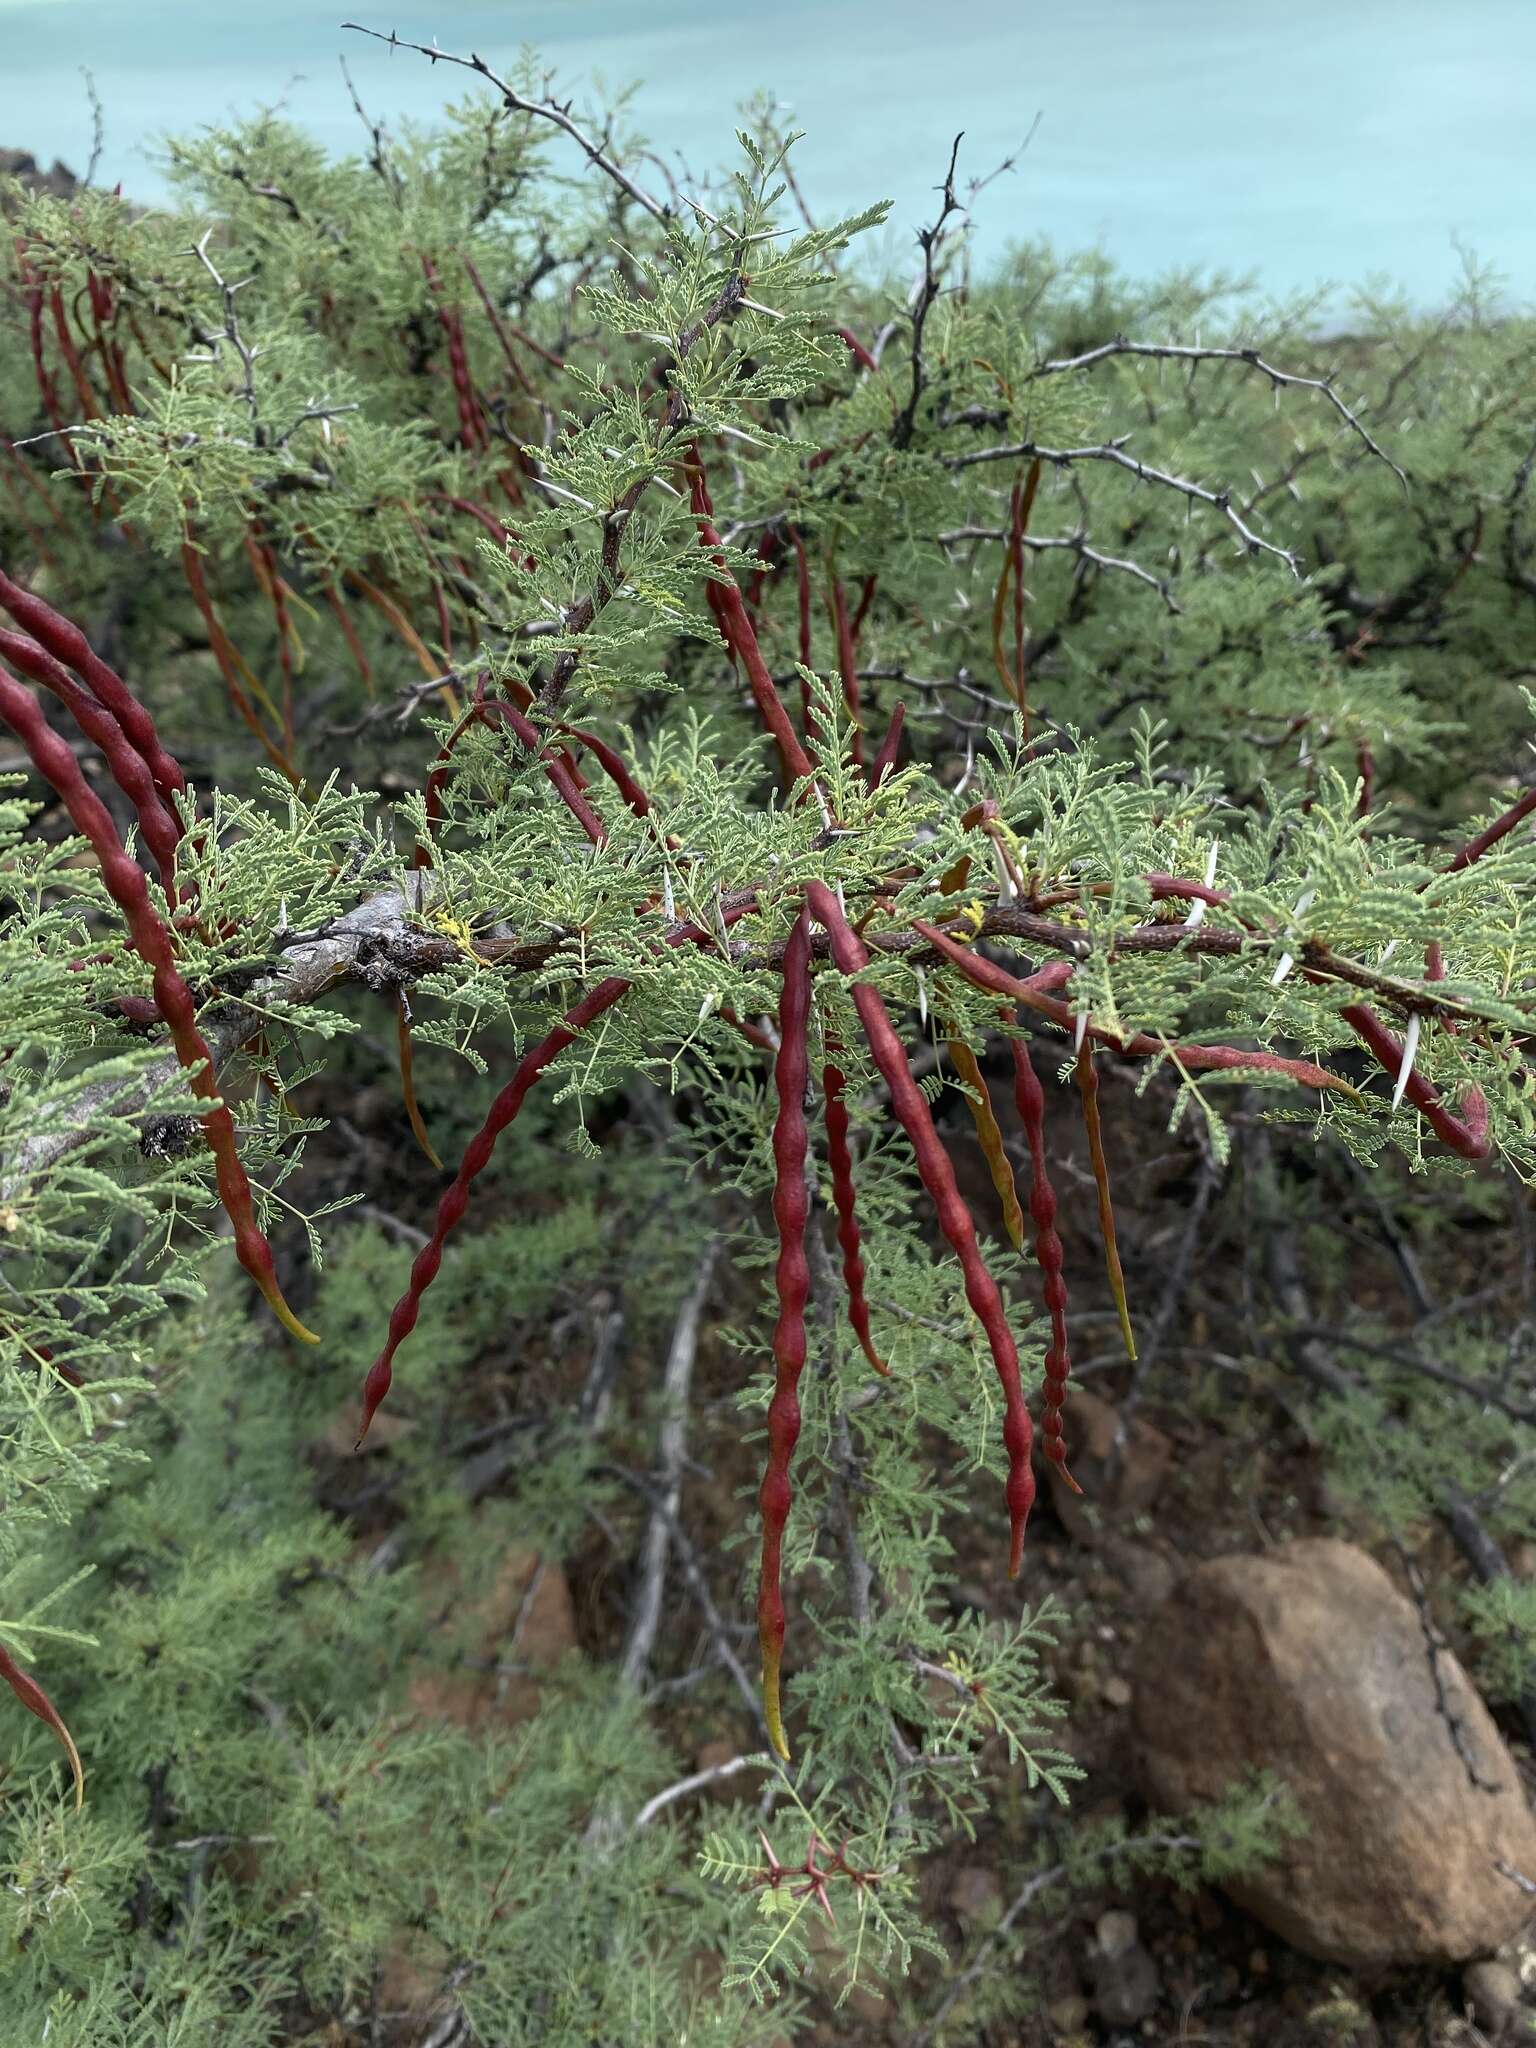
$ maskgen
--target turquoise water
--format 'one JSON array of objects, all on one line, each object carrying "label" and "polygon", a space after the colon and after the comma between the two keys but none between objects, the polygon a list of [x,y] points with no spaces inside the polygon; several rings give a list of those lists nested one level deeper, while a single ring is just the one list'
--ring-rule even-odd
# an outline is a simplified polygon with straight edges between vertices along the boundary
[{"label": "turquoise water", "polygon": [[[1095,244],[1138,273],[1185,266],[1251,271],[1274,292],[1378,274],[1432,304],[1453,289],[1465,248],[1504,274],[1515,299],[1528,302],[1536,266],[1536,0],[991,0],[781,0],[747,7],[741,0],[539,0],[521,7],[469,0],[353,0],[359,20],[458,52],[476,48],[494,65],[535,44],[579,98],[599,73],[611,85],[641,83],[633,112],[662,150],[700,169],[727,159],[737,106],[767,86],[809,132],[796,160],[813,206],[895,200],[888,252],[901,255],[932,206],[954,131],[966,130],[961,176],[989,171],[1042,118],[1019,169],[981,195],[974,218],[982,252],[1043,232],[1065,248]],[[341,31],[346,1],[0,0],[0,142],[85,168],[91,119],[79,67],[90,66],[107,112],[101,176],[151,200],[162,188],[149,146],[152,136],[278,102],[337,151],[356,151],[362,135],[338,71],[343,51],[370,113],[429,118],[469,77]]]}]

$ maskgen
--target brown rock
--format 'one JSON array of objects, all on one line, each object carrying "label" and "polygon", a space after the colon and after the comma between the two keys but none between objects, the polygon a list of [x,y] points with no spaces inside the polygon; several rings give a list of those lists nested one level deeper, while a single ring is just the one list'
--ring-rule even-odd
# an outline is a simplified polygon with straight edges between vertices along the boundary
[{"label": "brown rock", "polygon": [[428,1718],[451,1721],[464,1728],[515,1725],[536,1713],[541,1697],[539,1674],[549,1672],[578,1642],[569,1583],[558,1563],[529,1548],[516,1546],[508,1551],[487,1584],[460,1598],[460,1573],[450,1561],[428,1566],[422,1577],[438,1619],[430,1637],[443,1660],[436,1667],[419,1669],[407,1684],[410,1707]]},{"label": "brown rock", "polygon": [[1054,2001],[1047,2007],[1047,2016],[1053,2028],[1062,2034],[1075,2035],[1084,2027],[1090,2012],[1089,2000],[1077,1994],[1069,1994]]},{"label": "brown rock", "polygon": [[984,1866],[965,1866],[956,1873],[949,1890],[949,1905],[960,1918],[969,1922],[982,1923],[999,1918],[1002,1907],[1002,1887],[996,1872]]},{"label": "brown rock", "polygon": [[1463,1989],[1479,2023],[1497,2042],[1509,2036],[1518,2041],[1523,2030],[1526,2041],[1536,2038],[1536,2014],[1529,2014],[1529,2026],[1518,2030],[1518,2024],[1528,2018],[1522,2007],[1522,1987],[1519,1974],[1510,1964],[1486,1958],[1473,1964],[1464,1972]]},{"label": "brown rock", "polygon": [[1513,1935],[1530,1910],[1527,1898],[1495,1865],[1536,1870],[1536,1829],[1513,1761],[1456,1658],[1442,1650],[1432,1667],[1418,1613],[1365,1551],[1330,1538],[1207,1562],[1192,1573],[1146,1628],[1136,1669],[1133,1729],[1143,1783],[1154,1805],[1176,1812],[1214,1800],[1253,1768],[1270,1768],[1289,1786],[1310,1831],[1230,1892],[1239,1904],[1301,1951],[1356,1967],[1461,1961],[1486,1953]]},{"label": "brown rock", "polygon": [[1104,1538],[1107,1522],[1126,1519],[1147,1509],[1157,1497],[1172,1458],[1172,1443],[1160,1430],[1137,1414],[1127,1427],[1125,1444],[1116,1446],[1120,1419],[1114,1406],[1086,1390],[1070,1387],[1063,1415],[1069,1467],[1082,1492],[1074,1493],[1055,1464],[1048,1465],[1047,1477],[1052,1505],[1063,1526],[1078,1543],[1093,1547]]}]

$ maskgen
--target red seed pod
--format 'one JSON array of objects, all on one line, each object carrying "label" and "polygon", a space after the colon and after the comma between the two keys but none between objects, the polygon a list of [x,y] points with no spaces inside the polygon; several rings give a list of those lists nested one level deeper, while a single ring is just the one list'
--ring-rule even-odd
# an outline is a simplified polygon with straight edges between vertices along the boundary
[{"label": "red seed pod", "polygon": [[[1132,1056],[1172,1055],[1188,1071],[1247,1070],[1276,1073],[1301,1085],[1322,1089],[1333,1088],[1354,1096],[1359,1092],[1340,1076],[1307,1061],[1233,1047],[1175,1044],[1140,1032],[1129,1037],[1088,1022],[1085,1038]],[[1025,980],[1013,975],[956,941],[951,935],[925,920],[913,919],[911,927],[977,987],[1021,1003],[1066,1030],[1075,1030],[1077,1018],[1069,1006],[1048,992],[1067,984],[1073,972],[1070,962],[1052,962]]]},{"label": "red seed pod", "polygon": [[1042,1291],[1050,1322],[1051,1337],[1044,1361],[1043,1451],[1075,1492],[1081,1490],[1068,1472],[1061,1414],[1070,1372],[1070,1356],[1066,1314],[1068,1298],[1064,1275],[1064,1252],[1056,1227],[1057,1202],[1049,1176],[1044,1139],[1045,1096],[1024,1043],[1016,1038],[1010,1040],[1015,1072],[1015,1099],[1031,1154],[1032,1171],[1029,1207],[1035,1230],[1035,1254],[1042,1277]]},{"label": "red seed pod", "polygon": [[446,1240],[465,1214],[471,1185],[491,1159],[498,1137],[516,1118],[530,1089],[549,1065],[593,1021],[628,992],[629,982],[615,976],[602,981],[566,1013],[565,1019],[523,1057],[510,1082],[497,1095],[480,1130],[467,1148],[453,1181],[440,1200],[432,1236],[412,1264],[408,1288],[391,1313],[386,1343],[366,1376],[363,1393],[363,1413],[357,1441],[361,1441],[391,1384],[393,1357],[416,1325],[423,1295],[438,1273]]},{"label": "red seed pod", "polygon": [[182,830],[173,799],[186,790],[185,778],[177,762],[162,745],[149,712],[141,705],[115,671],[98,657],[78,628],[0,570],[0,604],[35,641],[57,660],[75,670],[98,702],[115,718],[129,742],[144,759],[178,834]]},{"label": "red seed pod", "polygon": [[[1448,1109],[1438,1090],[1414,1069],[1409,1072],[1404,1093],[1447,1146],[1461,1156],[1474,1161],[1486,1158],[1491,1150],[1487,1101],[1480,1088],[1470,1084],[1462,1094],[1459,1116]],[[1338,1014],[1359,1036],[1387,1072],[1396,1077],[1401,1068],[1403,1048],[1398,1039],[1384,1027],[1369,1005],[1348,1005]]]},{"label": "red seed pod", "polygon": [[[777,744],[786,776],[791,782],[813,778],[815,770],[785,712],[760,649],[757,636],[733,577],[723,583],[711,578],[712,603],[716,603],[722,638],[745,671],[761,720]],[[715,551],[723,545],[712,523],[712,508],[697,445],[693,446],[688,465],[692,508],[697,520],[701,545]]]},{"label": "red seed pod", "polygon": [[[960,1195],[951,1162],[935,1130],[928,1105],[912,1076],[905,1052],[876,989],[857,981],[850,990],[874,1058],[890,1093],[892,1105],[909,1138],[923,1183],[935,1205],[940,1225],[961,1265],[967,1297],[988,1339],[1005,1406],[1004,1438],[1009,1460],[1007,1495],[1011,1531],[1009,1573],[1015,1576],[1020,1568],[1025,1530],[1035,1491],[1031,1465],[1032,1429],[1022,1390],[1018,1356],[1001,1295],[978,1251],[973,1223]],[[814,917],[828,930],[835,964],[845,976],[856,976],[869,964],[868,952],[849,924],[837,899],[824,883],[809,882],[805,897]]]},{"label": "red seed pod", "polygon": [[319,1342],[292,1313],[282,1295],[268,1245],[255,1220],[250,1188],[238,1156],[233,1122],[227,1108],[219,1102],[209,1049],[196,1026],[196,1005],[176,966],[170,933],[153,910],[143,872],[124,850],[109,813],[90,789],[70,749],[48,725],[30,692],[0,667],[0,718],[19,736],[38,771],[60,795],[75,826],[93,847],[106,889],[122,911],[132,945],[152,971],[154,996],[194,1093],[215,1103],[200,1116],[204,1134],[213,1156],[219,1198],[232,1223],[237,1257],[286,1329],[306,1343]]},{"label": "red seed pod", "polygon": [[790,1467],[801,1424],[797,1389],[807,1356],[805,1312],[810,1285],[805,1242],[809,1203],[806,1179],[807,1135],[805,1100],[808,1070],[807,1034],[811,997],[809,916],[802,908],[785,951],[774,1080],[778,1107],[773,1137],[775,1180],[773,1207],[779,1242],[775,1281],[779,1310],[773,1337],[775,1385],[768,1412],[769,1456],[759,1495],[762,1518],[762,1556],[758,1610],[764,1713],[772,1746],[783,1759],[790,1757],[782,1720],[780,1680],[785,1618],[781,1581],[782,1541],[792,1501]]},{"label": "red seed pod", "polygon": [[844,699],[851,723],[851,744],[854,761],[860,770],[864,770],[864,742],[856,647],[842,582],[835,576],[831,579],[829,606],[837,644]]},{"label": "red seed pod", "polygon": [[887,773],[895,768],[905,717],[904,702],[898,701],[893,710],[887,730],[869,770],[870,788],[877,788]]},{"label": "red seed pod", "polygon": [[511,704],[503,702],[489,705],[514,733],[525,750],[539,762],[555,790],[594,846],[601,847],[606,844],[607,832],[578,787],[572,766],[564,756],[547,751],[532,724]]},{"label": "red seed pod", "polygon": [[146,761],[128,742],[118,722],[46,650],[25,636],[0,628],[0,657],[63,701],[83,734],[98,748],[115,782],[132,803],[144,841],[156,860],[168,900],[176,902],[175,871],[180,834],[161,802]]},{"label": "red seed pod", "polygon": [[4,1647],[0,1645],[0,1676],[11,1689],[21,1704],[49,1727],[65,1750],[71,1767],[74,1782],[76,1811],[83,1806],[84,1779],[82,1764],[75,1744],[67,1727],[45,1691],[22,1669]]},{"label": "red seed pod", "polygon": [[1085,1040],[1076,1057],[1074,1077],[1082,1102],[1085,1126],[1097,1195],[1099,1221],[1107,1273],[1128,1358],[1135,1363],[1137,1352],[1129,1315],[1124,1278],[1119,1254],[1099,1104],[1099,1079],[1092,1046]]},{"label": "red seed pod", "polygon": [[[852,1159],[849,1138],[850,1122],[845,1100],[845,1075],[830,1058],[822,1070],[829,1163],[837,1223],[837,1237],[843,1256],[843,1271],[848,1301],[848,1318],[866,1358],[877,1373],[888,1377],[890,1368],[875,1349],[871,1333],[869,1308],[865,1293],[865,1269],[861,1253],[861,1232],[857,1221]],[[828,1055],[839,1049],[829,1037]]]},{"label": "red seed pod", "polygon": [[[798,605],[798,661],[802,670],[810,670],[812,663],[812,613],[809,568],[805,546],[797,529],[791,524],[787,532],[796,557]],[[808,743],[815,735],[810,683],[801,676],[802,725]]]},{"label": "red seed pod", "polygon": [[560,731],[579,745],[590,751],[634,815],[642,818],[649,814],[651,807],[650,799],[618,752],[600,737],[585,730],[562,725]]}]

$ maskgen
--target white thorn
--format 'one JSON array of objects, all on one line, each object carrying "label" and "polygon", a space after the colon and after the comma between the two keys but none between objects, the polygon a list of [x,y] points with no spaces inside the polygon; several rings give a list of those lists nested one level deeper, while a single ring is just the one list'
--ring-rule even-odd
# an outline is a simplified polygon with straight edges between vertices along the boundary
[{"label": "white thorn", "polygon": [[1395,951],[1399,942],[1395,938],[1386,944],[1382,951],[1379,964],[1384,966]]},{"label": "white thorn", "polygon": [[1085,1010],[1077,1013],[1074,1022],[1074,1052],[1080,1055],[1085,1041],[1088,1024],[1088,1014]]},{"label": "white thorn", "polygon": [[1004,900],[1011,900],[1015,893],[1009,867],[1000,843],[994,839],[993,844],[994,859],[999,879],[1001,894]]},{"label": "white thorn", "polygon": [[1270,979],[1270,986],[1275,987],[1280,986],[1288,975],[1294,965],[1294,956],[1288,951],[1283,953]]},{"label": "white thorn", "polygon": [[1204,878],[1206,886],[1210,887],[1214,885],[1219,853],[1219,840],[1213,836],[1208,853]]},{"label": "white thorn", "polygon": [[1392,1107],[1395,1112],[1400,1107],[1414,1064],[1420,1034],[1421,1020],[1418,1012],[1410,1013],[1404,1038],[1402,1056],[1392,1099]]},{"label": "white thorn", "polygon": [[917,969],[916,974],[918,987],[919,1009],[921,1026],[926,1029],[928,1018],[928,1007],[926,991],[926,979],[923,970]]}]

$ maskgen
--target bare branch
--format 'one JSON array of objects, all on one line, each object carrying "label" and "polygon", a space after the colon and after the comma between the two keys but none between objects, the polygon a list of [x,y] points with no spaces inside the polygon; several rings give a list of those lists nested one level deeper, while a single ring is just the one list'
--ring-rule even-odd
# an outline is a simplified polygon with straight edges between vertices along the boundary
[{"label": "bare branch", "polygon": [[1072,358],[1049,360],[1037,366],[1036,377],[1082,370],[1114,357],[1138,357],[1192,362],[1207,361],[1231,361],[1245,363],[1269,379],[1273,388],[1292,387],[1320,392],[1367,449],[1390,468],[1407,490],[1407,475],[1370,435],[1355,412],[1337,395],[1331,374],[1317,379],[1280,370],[1262,358],[1255,348],[1211,347],[1140,342],[1118,337]]},{"label": "bare branch", "polygon": [[659,201],[625,171],[618,162],[571,117],[570,102],[561,103],[552,97],[539,101],[525,99],[473,52],[465,57],[401,38],[393,31],[386,34],[353,22],[344,22],[341,27],[383,42],[392,49],[407,49],[423,55],[432,63],[443,62],[471,70],[500,93],[507,110],[541,118],[558,127],[581,148],[591,162],[655,219],[665,222],[673,218],[673,209]]}]

